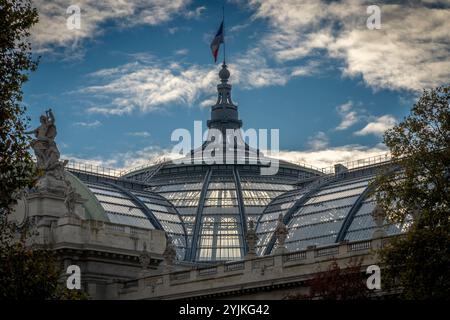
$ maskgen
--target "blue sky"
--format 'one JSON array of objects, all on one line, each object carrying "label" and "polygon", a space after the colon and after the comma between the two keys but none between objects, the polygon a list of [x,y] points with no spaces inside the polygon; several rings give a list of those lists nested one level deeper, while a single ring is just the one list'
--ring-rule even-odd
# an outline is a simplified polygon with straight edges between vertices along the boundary
[{"label": "blue sky", "polygon": [[66,25],[70,1],[53,1],[35,0],[41,20],[32,33],[33,47],[41,57],[39,68],[31,77],[24,90],[26,102],[33,127],[37,125],[39,115],[50,106],[56,114],[58,131],[57,142],[64,157],[120,168],[127,168],[143,164],[171,150],[174,143],[170,141],[171,132],[178,128],[192,129],[194,120],[206,121],[209,117],[209,107],[214,99],[220,64],[214,65],[209,45],[221,21],[223,3],[226,9],[225,29],[227,56],[233,87],[233,100],[237,103],[245,128],[280,129],[280,156],[290,160],[309,163],[321,167],[337,162],[385,153],[381,133],[406,116],[422,88],[428,88],[448,82],[450,73],[449,52],[449,1],[426,1],[408,6],[392,1],[378,3],[381,10],[381,29],[369,30],[366,25],[368,2],[348,0],[338,2],[301,0],[167,1],[160,0],[116,1],[77,1],[81,11],[81,29],[69,30]]}]

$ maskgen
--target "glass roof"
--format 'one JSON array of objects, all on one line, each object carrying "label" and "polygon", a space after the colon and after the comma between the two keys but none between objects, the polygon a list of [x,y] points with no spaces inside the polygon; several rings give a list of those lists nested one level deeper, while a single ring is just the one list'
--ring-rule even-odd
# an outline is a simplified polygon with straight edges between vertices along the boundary
[{"label": "glass roof", "polygon": [[[323,245],[346,239],[360,239],[369,238],[373,229],[373,223],[369,218],[373,204],[371,199],[364,199],[369,182],[374,176],[376,170],[364,170],[334,177],[337,181],[321,185],[316,189],[299,188],[298,185],[310,182],[316,177],[322,176],[324,172],[280,160],[277,174],[269,176],[260,175],[265,161],[270,159],[257,150],[249,147],[240,130],[242,123],[238,116],[238,107],[231,102],[231,85],[227,84],[229,73],[224,64],[219,74],[221,81],[218,87],[218,101],[211,109],[211,118],[208,122],[208,129],[233,129],[232,134],[225,137],[219,150],[232,151],[232,158],[243,160],[228,164],[210,164],[203,159],[205,146],[214,146],[213,141],[207,139],[201,147],[194,149],[182,159],[201,161],[179,164],[167,161],[147,167],[142,167],[119,177],[73,169],[79,179],[85,182],[98,200],[111,222],[150,229],[164,229],[176,244],[178,259],[188,259],[192,261],[203,261],[238,260],[243,258],[246,252],[245,233],[249,219],[257,222],[256,229],[259,240],[257,244],[257,254],[270,253],[274,243],[274,231],[279,215],[283,216],[289,230],[286,245],[290,251],[303,249],[310,245]],[[388,233],[394,233],[400,230],[400,226],[388,226]],[[212,130],[207,133],[211,139]]]},{"label": "glass roof", "polygon": [[118,191],[114,188],[106,185],[92,184],[87,184],[87,185],[92,193],[93,193],[105,211],[110,221],[114,223],[138,227],[150,229],[154,229],[156,227],[150,223],[143,211],[130,200],[128,196]]},{"label": "glass roof", "polygon": [[[284,169],[274,176],[261,176],[259,166],[242,165],[242,166],[219,165],[210,166],[199,165],[195,166],[172,166],[163,167],[151,180],[152,186],[148,189],[162,196],[175,206],[182,218],[188,235],[188,247],[194,247],[191,260],[209,261],[232,260],[241,259],[245,253],[246,247],[243,237],[243,231],[250,219],[257,221],[264,209],[270,201],[279,195],[294,188],[293,183],[297,181],[300,174],[300,169]],[[196,236],[195,243],[192,242],[197,216],[200,222]],[[210,179],[206,182],[207,173],[210,168],[212,173]],[[239,203],[242,199],[242,209]],[[244,216],[245,224],[241,221]],[[141,170],[140,175],[144,174]]]},{"label": "glass roof", "polygon": [[[105,211],[109,219],[112,223],[149,229],[155,229],[160,227],[150,221],[148,213],[154,216],[177,248],[177,255],[179,259],[184,259],[186,248],[186,232],[184,226],[178,213],[173,205],[161,196],[150,192],[130,190],[124,191],[112,185],[87,183],[88,188],[95,196]],[[144,208],[136,201],[136,197],[144,204],[146,208]]]},{"label": "glass roof", "polygon": [[153,187],[149,188],[154,192],[157,193],[169,201],[175,206],[183,221],[186,231],[188,242],[187,247],[191,247],[193,229],[197,212],[206,171],[199,167],[196,168],[192,167],[194,169],[174,172],[168,171],[158,175],[152,181]]},{"label": "glass roof", "polygon": [[[261,255],[272,250],[275,238],[274,233],[279,215],[289,215],[287,226],[289,231],[286,241],[286,246],[289,251],[303,250],[312,245],[319,246],[331,244],[338,241],[337,237],[340,232],[345,233],[345,240],[361,240],[370,239],[375,229],[375,225],[371,215],[375,205],[374,199],[363,197],[376,173],[372,172],[356,178],[343,178],[332,183],[320,187],[311,194],[307,194],[308,189],[299,189],[284,193],[269,204],[258,222],[257,229],[258,240],[257,253]],[[406,225],[390,225],[385,221],[385,228],[387,235],[400,234],[404,229]],[[351,223],[346,231],[343,224],[347,218]],[[297,204],[296,209],[292,209]]]},{"label": "glass roof", "polygon": [[[364,201],[359,209],[356,213],[352,222],[345,236],[345,239],[351,241],[365,240],[371,238],[376,228],[376,226],[371,214],[374,209],[376,205],[375,199],[372,196]],[[405,224],[389,224],[385,219],[384,224],[384,229],[387,235],[396,235],[405,232],[411,220],[409,216]]]},{"label": "glass roof", "polygon": [[294,213],[292,218],[288,225],[289,231],[286,241],[286,246],[290,251],[294,251],[304,249],[308,246],[313,245],[318,246],[335,242],[344,220],[362,193],[367,189],[369,183],[373,178],[372,174],[360,179],[355,179],[339,181],[325,187],[308,198],[304,204]]},{"label": "glass roof", "polygon": [[197,260],[202,261],[217,260],[238,260],[242,258],[244,245],[241,219],[238,202],[237,194],[237,190],[232,169],[224,170],[213,170],[206,194],[201,218],[201,222],[197,247],[195,254]]},{"label": "glass roof", "polygon": [[276,227],[278,218],[280,214],[285,215],[288,211],[306,192],[304,189],[294,189],[283,194],[274,199],[265,209],[257,224],[256,231],[258,236],[258,240],[257,244],[256,249],[257,254],[262,255],[270,240]]},{"label": "glass roof", "polygon": [[[374,199],[364,197],[369,184],[375,175],[375,171],[363,171],[337,177],[332,182],[324,183],[312,191],[307,187],[297,187],[296,183],[315,174],[293,168],[281,167],[277,175],[271,176],[260,176],[259,165],[168,165],[160,166],[144,184],[119,188],[113,180],[107,183],[93,182],[89,178],[84,182],[93,193],[106,213],[111,222],[125,225],[152,229],[159,228],[165,230],[177,247],[178,258],[194,261],[229,261],[242,259],[246,252],[245,233],[249,220],[255,221],[258,238],[256,250],[259,255],[270,253],[274,246],[274,231],[280,214],[285,218],[289,232],[286,241],[288,251],[302,250],[311,245],[319,246],[331,244],[343,240],[362,240],[371,238],[375,227],[371,216],[374,206]],[[406,226],[386,224],[385,229],[388,235],[400,233]],[[145,175],[145,171],[141,170],[139,175]]]}]

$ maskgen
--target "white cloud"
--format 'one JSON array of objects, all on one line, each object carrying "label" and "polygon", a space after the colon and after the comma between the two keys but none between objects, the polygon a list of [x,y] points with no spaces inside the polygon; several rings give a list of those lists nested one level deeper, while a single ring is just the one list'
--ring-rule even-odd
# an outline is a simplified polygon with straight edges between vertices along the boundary
[{"label": "white cloud", "polygon": [[201,101],[199,105],[203,108],[209,108],[214,105],[216,104],[217,100],[217,98],[215,97],[211,97],[213,98],[206,99],[202,101]]},{"label": "white cloud", "polygon": [[350,127],[359,121],[359,117],[356,111],[352,110],[353,106],[353,102],[349,101],[337,107],[337,110],[341,117],[342,118],[340,123],[336,128],[336,130],[344,130]]},{"label": "white cloud", "polygon": [[[219,82],[218,74],[219,68],[211,65],[203,66],[164,59],[159,59],[153,56],[144,54],[135,54],[131,57],[138,61],[107,69],[101,69],[89,75],[93,84],[80,89],[76,92],[91,95],[89,99],[93,104],[86,110],[90,113],[98,113],[108,115],[119,115],[128,114],[136,110],[144,112],[153,112],[168,106],[177,105],[191,106],[198,103],[203,107],[213,105],[216,99],[210,96],[216,91],[215,85]],[[273,68],[269,67],[264,57],[260,54],[259,49],[254,49],[234,59],[236,61],[228,66],[231,73],[230,82],[234,85],[240,85],[242,89],[248,89],[285,84],[292,77],[311,74],[315,70],[316,64],[310,63],[293,73],[287,67]]]},{"label": "white cloud", "polygon": [[204,6],[200,6],[193,10],[187,11],[186,16],[187,18],[191,18],[198,19],[206,9],[206,7]]},{"label": "white cloud", "polygon": [[188,49],[181,49],[174,51],[174,54],[177,55],[186,55],[190,52],[189,51]]},{"label": "white cloud", "polygon": [[362,136],[371,134],[379,136],[383,135],[385,131],[393,127],[396,123],[396,119],[391,115],[385,115],[374,119],[372,122],[368,123],[365,127],[358,131],[354,133],[355,135]]},{"label": "white cloud", "polygon": [[[177,15],[181,15],[191,18],[199,16],[203,10],[201,7],[193,11],[188,10],[187,7],[191,0],[173,0],[169,1],[163,0],[105,0],[101,1],[83,0],[79,0],[74,3],[67,0],[34,0],[33,5],[37,8],[39,15],[39,23],[33,28],[31,36],[35,48],[39,51],[51,50],[54,46],[59,47],[67,47],[76,46],[81,40],[92,38],[100,34],[105,30],[101,29],[106,21],[114,21],[116,25],[122,28],[127,28],[139,25],[157,25],[168,21]],[[81,10],[81,29],[69,30],[66,23],[67,19],[70,15],[66,13],[67,8],[74,4],[78,5]]]},{"label": "white cloud", "polygon": [[238,32],[248,27],[249,25],[250,27],[250,23],[247,23],[243,24],[238,24],[233,26],[228,29],[230,30],[227,30],[229,33]]},{"label": "white cloud", "polygon": [[91,157],[79,156],[71,154],[65,154],[60,157],[63,159],[68,159],[75,162],[108,168],[112,168],[119,171],[126,171],[140,166],[152,164],[161,159],[170,160],[175,159],[180,157],[180,155],[173,154],[170,149],[164,149],[157,146],[148,146],[141,149],[124,152],[118,152],[103,156],[93,156]]},{"label": "white cloud", "polygon": [[115,115],[127,114],[137,109],[143,112],[150,112],[158,110],[167,105],[180,104],[190,106],[206,93],[211,93],[214,89],[214,84],[217,80],[217,70],[196,65],[182,65],[177,63],[167,64],[167,62],[155,59],[151,62],[147,63],[134,62],[114,68],[100,70],[90,75],[93,80],[101,83],[80,89],[79,92],[92,95],[92,99],[97,97],[98,103],[88,109],[88,112]]},{"label": "white cloud", "polygon": [[301,67],[269,66],[267,59],[264,57],[264,53],[261,48],[255,47],[242,54],[235,58],[235,62],[230,64],[230,70],[232,70],[232,82],[235,84],[240,84],[242,88],[247,89],[279,85],[284,85],[292,78],[300,76],[307,76],[316,71],[317,64],[313,63],[308,63]]},{"label": "white cloud", "polygon": [[443,2],[440,8],[416,2],[397,4],[386,1],[377,4],[381,7],[381,30],[369,30],[366,26],[367,15],[366,10],[368,4],[364,1],[352,0],[333,2],[322,0],[249,0],[249,4],[255,10],[254,19],[267,19],[275,29],[263,37],[260,46],[280,62],[297,60],[305,57],[320,55],[325,52],[328,57],[342,61],[344,65],[342,70],[344,75],[352,77],[361,76],[365,83],[372,88],[419,90],[448,82],[450,75],[450,39],[448,31],[450,27],[450,1]]},{"label": "white cloud", "polygon": [[101,122],[97,120],[96,120],[92,122],[76,122],[72,125],[83,127],[87,127],[92,128],[97,127],[101,125]]},{"label": "white cloud", "polygon": [[329,139],[325,133],[321,131],[320,131],[314,136],[309,138],[308,141],[309,146],[314,150],[319,150],[324,149],[328,146],[329,142]]},{"label": "white cloud", "polygon": [[280,158],[294,163],[311,165],[317,168],[326,168],[331,167],[335,164],[340,163],[349,166],[355,165],[362,162],[363,159],[374,157],[384,156],[388,151],[384,145],[378,145],[374,147],[369,147],[358,145],[343,145],[345,146],[331,147],[320,150],[296,151],[289,151],[285,150],[278,153]]},{"label": "white cloud", "polygon": [[137,137],[150,137],[150,133],[146,131],[138,131],[136,132],[128,132],[127,135]]}]

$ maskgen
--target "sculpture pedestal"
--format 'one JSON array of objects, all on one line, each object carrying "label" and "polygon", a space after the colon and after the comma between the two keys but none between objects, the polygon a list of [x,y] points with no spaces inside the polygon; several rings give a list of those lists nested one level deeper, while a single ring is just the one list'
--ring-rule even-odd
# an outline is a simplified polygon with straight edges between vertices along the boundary
[{"label": "sculpture pedestal", "polygon": [[56,179],[50,175],[46,174],[38,180],[36,187],[39,193],[40,192],[45,192],[64,196],[65,191],[67,187],[67,185],[65,181]]},{"label": "sculpture pedestal", "polygon": [[277,247],[274,252],[274,254],[278,255],[287,253],[289,252],[287,248],[285,247]]},{"label": "sculpture pedestal", "polygon": [[[29,217],[37,216],[41,218],[45,218],[53,220],[56,220],[68,214],[67,208],[65,204],[65,200],[64,191],[56,193],[45,190],[39,190],[29,194],[27,197],[27,201],[29,210]],[[75,215],[79,218],[84,219],[85,215],[85,210],[83,204],[85,200],[80,197],[80,198],[75,201]]]},{"label": "sculpture pedestal", "polygon": [[372,235],[372,239],[376,239],[383,238],[387,236],[385,230],[381,228],[377,228],[373,233]]},{"label": "sculpture pedestal", "polygon": [[244,258],[246,260],[251,260],[257,257],[256,253],[247,253]]}]

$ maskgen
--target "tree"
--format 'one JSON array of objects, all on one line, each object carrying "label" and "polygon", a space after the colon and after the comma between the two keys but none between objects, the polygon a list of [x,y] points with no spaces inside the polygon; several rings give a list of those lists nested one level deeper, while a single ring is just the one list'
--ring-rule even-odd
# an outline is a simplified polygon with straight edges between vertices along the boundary
[{"label": "tree", "polygon": [[34,177],[34,167],[31,155],[29,151],[29,142],[27,137],[24,133],[28,120],[25,116],[25,108],[22,104],[22,84],[28,80],[28,73],[35,70],[37,66],[37,61],[33,59],[30,44],[27,40],[30,34],[30,29],[38,20],[38,15],[36,9],[32,8],[30,0],[0,0],[0,123],[0,182],[0,211],[3,215],[8,213],[15,202],[15,195],[23,188],[32,184]]},{"label": "tree", "polygon": [[60,281],[62,274],[62,268],[57,256],[50,248],[33,248],[30,244],[30,239],[33,235],[33,227],[30,222],[26,223],[18,232],[17,228],[2,215],[0,218],[0,228],[2,231],[0,241],[0,299],[17,300],[39,300],[62,299],[86,299],[87,295],[81,291],[77,290],[70,290],[65,287],[64,281]]},{"label": "tree", "polygon": [[379,176],[374,183],[374,189],[379,205],[384,209],[388,221],[409,226],[405,235],[394,240],[379,252],[384,268],[382,274],[382,282],[385,289],[401,288],[401,297],[408,299],[450,299],[450,122],[450,86],[446,86],[424,91],[418,102],[414,105],[409,116],[396,126],[385,133],[384,142],[389,148],[397,169]]},{"label": "tree", "polygon": [[308,281],[310,289],[309,295],[295,294],[287,296],[286,299],[311,299],[334,300],[355,300],[366,299],[369,295],[369,291],[366,285],[366,280],[363,273],[361,271],[361,260],[353,260],[348,263],[345,268],[341,268],[335,259],[328,267],[326,271],[317,272],[312,279]]},{"label": "tree", "polygon": [[19,193],[24,188],[33,186],[36,175],[33,161],[29,149],[29,140],[24,133],[29,120],[25,116],[25,108],[22,103],[22,86],[28,79],[28,73],[37,69],[37,61],[33,59],[31,46],[27,39],[30,35],[30,29],[38,20],[37,10],[32,7],[30,0],[0,0],[0,155],[0,299],[49,299],[82,298],[86,296],[77,291],[69,291],[63,287],[59,281],[61,274],[61,267],[54,252],[45,248],[32,248],[29,244],[29,230],[26,225],[19,229],[15,224],[7,219]]}]

